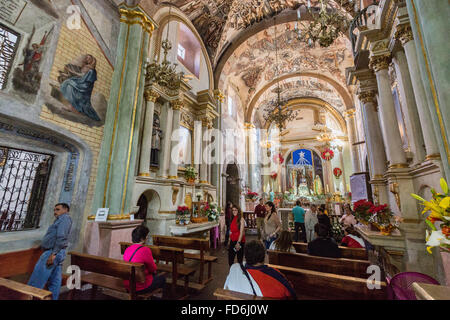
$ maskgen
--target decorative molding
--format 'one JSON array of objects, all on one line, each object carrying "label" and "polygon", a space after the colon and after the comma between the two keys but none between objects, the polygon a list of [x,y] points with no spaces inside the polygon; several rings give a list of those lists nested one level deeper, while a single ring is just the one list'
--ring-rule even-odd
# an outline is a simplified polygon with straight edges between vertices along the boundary
[{"label": "decorative molding", "polygon": [[369,68],[377,72],[388,68],[392,59],[391,54],[389,53],[384,53],[386,54],[379,55],[375,55],[370,58]]},{"label": "decorative molding", "polygon": [[440,154],[438,153],[439,154],[435,154],[427,155],[425,159],[428,160],[440,160],[441,158]]},{"label": "decorative molding", "polygon": [[225,99],[225,95],[218,89],[214,90],[214,97],[222,103],[223,103]]},{"label": "decorative molding", "polygon": [[160,96],[160,94],[154,90],[150,89],[146,89],[144,92],[144,96],[146,101],[156,102],[156,101]]},{"label": "decorative molding", "polygon": [[183,101],[179,100],[181,99],[175,99],[177,100],[170,101],[170,104],[173,110],[180,110],[183,106]]},{"label": "decorative molding", "polygon": [[375,103],[376,92],[374,90],[370,90],[368,91],[364,91],[359,93],[358,96],[359,100],[364,104],[369,103]]},{"label": "decorative molding", "polygon": [[403,46],[410,41],[414,40],[414,38],[411,26],[408,22],[408,24],[402,24],[397,26],[395,33],[395,38],[401,42]]},{"label": "decorative molding", "polygon": [[142,26],[144,30],[145,31],[151,35],[155,28],[155,24],[142,12],[134,10],[130,10],[122,8],[119,9],[120,16],[121,14],[120,22],[130,25],[138,24]]}]

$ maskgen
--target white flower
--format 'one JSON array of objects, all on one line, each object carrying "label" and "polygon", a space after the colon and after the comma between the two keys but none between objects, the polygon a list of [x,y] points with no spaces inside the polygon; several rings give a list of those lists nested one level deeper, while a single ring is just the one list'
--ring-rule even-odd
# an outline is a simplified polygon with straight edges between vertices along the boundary
[{"label": "white flower", "polygon": [[442,230],[434,231],[433,230],[430,236],[428,229],[427,231],[426,229],[427,237],[427,246],[433,247],[438,246],[442,246],[440,245],[445,244],[450,245],[450,240],[447,240],[445,236],[442,232]]}]

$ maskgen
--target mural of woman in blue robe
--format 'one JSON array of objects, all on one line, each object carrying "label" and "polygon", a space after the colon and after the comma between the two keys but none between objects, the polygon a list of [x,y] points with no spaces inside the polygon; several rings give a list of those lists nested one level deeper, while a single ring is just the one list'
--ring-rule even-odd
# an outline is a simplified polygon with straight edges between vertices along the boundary
[{"label": "mural of woman in blue robe", "polygon": [[91,103],[91,97],[95,82],[97,79],[96,64],[96,60],[91,54],[86,54],[77,61],[73,63],[64,65],[64,71],[61,71],[57,81],[61,84],[60,89],[65,99],[70,102],[73,108],[78,112],[85,115],[91,119],[97,121],[101,120]]}]

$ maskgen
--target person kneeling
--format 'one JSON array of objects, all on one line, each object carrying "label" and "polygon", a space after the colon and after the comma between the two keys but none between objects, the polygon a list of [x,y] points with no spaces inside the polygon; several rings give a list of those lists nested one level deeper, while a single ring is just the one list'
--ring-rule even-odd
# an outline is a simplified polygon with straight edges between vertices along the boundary
[{"label": "person kneeling", "polygon": [[264,265],[265,253],[265,248],[262,242],[254,240],[248,243],[245,247],[244,253],[245,259],[245,264],[236,263],[231,266],[230,271],[225,282],[224,289],[262,297],[277,299],[296,299],[296,293],[287,279],[278,270]]},{"label": "person kneeling", "polygon": [[[139,294],[148,293],[160,288],[164,288],[166,281],[165,277],[161,275],[156,275],[157,267],[154,261],[150,248],[143,246],[146,242],[148,237],[149,231],[147,227],[140,225],[133,230],[132,235],[132,240],[134,244],[128,247],[125,251],[123,256],[123,260],[128,262],[141,263],[145,264],[145,283],[136,282],[136,293]],[[124,279],[124,286],[129,292],[129,281]]]}]

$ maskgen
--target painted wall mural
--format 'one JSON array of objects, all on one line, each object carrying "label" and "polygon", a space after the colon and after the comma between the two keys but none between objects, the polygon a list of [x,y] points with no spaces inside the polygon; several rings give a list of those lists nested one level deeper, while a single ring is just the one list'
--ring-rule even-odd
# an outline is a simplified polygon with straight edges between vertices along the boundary
[{"label": "painted wall mural", "polygon": [[225,64],[219,83],[220,88],[225,88],[227,81],[241,88],[241,97],[245,106],[249,103],[253,95],[267,83],[273,80],[277,75],[288,74],[298,72],[312,72],[328,76],[346,87],[345,74],[345,68],[352,65],[352,56],[349,41],[341,36],[335,43],[325,50],[319,47],[310,48],[304,43],[296,39],[294,32],[294,23],[287,23],[276,27],[277,35],[278,56],[279,64],[275,65],[275,28],[272,27],[258,33],[249,39],[238,48]]},{"label": "painted wall mural", "polygon": [[105,96],[101,93],[93,92],[94,86],[97,79],[97,73],[96,69],[97,59],[90,54],[83,54],[64,66],[64,70],[58,70],[59,74],[58,79],[58,84],[51,84],[51,96],[63,105],[61,106],[50,104],[50,109],[54,112],[59,113],[71,118],[71,120],[91,125],[103,125],[106,113],[107,103]]}]

